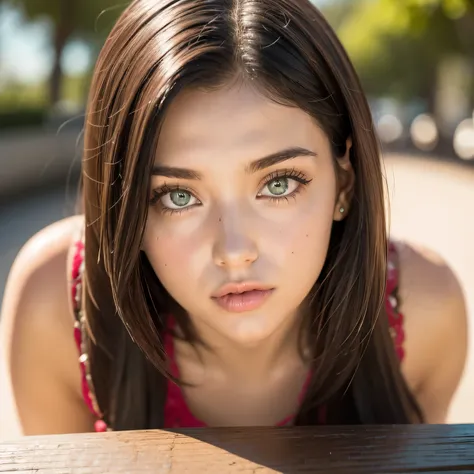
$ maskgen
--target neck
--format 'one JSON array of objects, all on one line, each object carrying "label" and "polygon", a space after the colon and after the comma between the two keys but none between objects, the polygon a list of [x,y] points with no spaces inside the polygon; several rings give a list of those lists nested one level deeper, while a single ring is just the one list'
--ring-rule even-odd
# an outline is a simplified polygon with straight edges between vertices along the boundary
[{"label": "neck", "polygon": [[300,331],[302,318],[299,314],[287,319],[286,323],[264,340],[260,340],[256,343],[243,344],[223,337],[211,327],[197,324],[196,329],[200,338],[205,344],[199,345],[194,349],[186,348],[183,344],[179,350],[184,356],[199,360],[203,367],[219,374],[223,374],[227,377],[244,381],[261,380],[274,376],[278,377],[282,372],[287,372],[289,366],[299,367],[303,364],[298,349],[298,339]]}]

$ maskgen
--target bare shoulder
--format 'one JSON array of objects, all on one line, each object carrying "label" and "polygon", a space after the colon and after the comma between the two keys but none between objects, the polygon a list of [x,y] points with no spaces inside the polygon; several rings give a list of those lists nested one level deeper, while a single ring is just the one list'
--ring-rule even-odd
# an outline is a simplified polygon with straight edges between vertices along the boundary
[{"label": "bare shoulder", "polygon": [[398,242],[396,245],[398,250],[400,270],[400,292],[401,310],[405,318],[405,343],[406,359],[403,369],[408,382],[419,402],[428,422],[445,422],[450,403],[459,383],[464,368],[467,351],[467,317],[463,290],[459,281],[452,269],[440,255],[427,248],[411,244]]},{"label": "bare shoulder", "polygon": [[[23,247],[16,258],[9,275],[2,307],[2,313],[8,316],[11,311],[19,306],[26,307],[47,304],[49,309],[68,309],[68,263],[74,238],[79,235],[80,227],[82,221],[81,216],[75,216],[57,222],[43,229],[33,236]],[[63,323],[69,326],[68,315],[67,311]],[[35,316],[28,316],[30,320]],[[59,322],[56,317],[55,322]]]},{"label": "bare shoulder", "polygon": [[73,320],[69,295],[70,283],[68,264],[74,240],[78,236],[83,217],[75,216],[58,222],[40,231],[28,241],[17,256],[8,279],[1,311],[1,343],[5,356],[6,368],[23,433],[34,434],[71,431],[66,427],[68,417],[74,424],[75,410],[70,408],[78,405],[80,394],[80,375],[73,333]]}]

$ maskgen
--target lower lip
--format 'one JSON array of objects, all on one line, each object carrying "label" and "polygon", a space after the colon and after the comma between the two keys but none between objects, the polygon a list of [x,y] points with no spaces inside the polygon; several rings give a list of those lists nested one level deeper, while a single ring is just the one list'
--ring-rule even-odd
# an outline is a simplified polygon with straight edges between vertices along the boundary
[{"label": "lower lip", "polygon": [[213,299],[217,304],[227,311],[237,313],[251,311],[260,307],[272,293],[275,290],[271,289],[272,290],[254,290],[238,294],[230,294]]}]

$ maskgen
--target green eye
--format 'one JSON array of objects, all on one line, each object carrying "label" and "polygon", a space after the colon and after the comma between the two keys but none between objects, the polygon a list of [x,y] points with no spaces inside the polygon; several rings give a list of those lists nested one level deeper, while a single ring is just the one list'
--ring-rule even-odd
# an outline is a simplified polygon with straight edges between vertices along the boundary
[{"label": "green eye", "polygon": [[272,200],[286,199],[290,196],[294,195],[302,186],[305,186],[311,182],[311,179],[307,179],[304,173],[294,170],[281,170],[268,176],[265,182],[257,196],[259,198],[268,198]]},{"label": "green eye", "polygon": [[289,182],[288,178],[281,177],[283,178],[277,178],[273,180],[269,183],[268,182],[267,187],[269,191],[272,195],[279,196],[285,194],[288,190],[289,186]]},{"label": "green eye", "polygon": [[167,209],[171,211],[177,211],[187,209],[192,207],[195,205],[200,204],[199,200],[189,191],[179,188],[170,189],[165,187],[156,199],[155,197],[155,203],[159,200],[163,209]]},{"label": "green eye", "polygon": [[174,205],[178,207],[182,207],[187,206],[190,202],[192,198],[192,196],[189,192],[181,190],[176,190],[169,193],[169,199],[173,204]]}]

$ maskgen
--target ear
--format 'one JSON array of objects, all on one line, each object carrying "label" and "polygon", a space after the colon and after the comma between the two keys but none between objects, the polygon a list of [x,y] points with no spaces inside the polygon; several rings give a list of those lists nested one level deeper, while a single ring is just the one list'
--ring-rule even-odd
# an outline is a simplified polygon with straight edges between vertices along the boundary
[{"label": "ear", "polygon": [[352,147],[352,139],[348,138],[346,142],[346,152],[341,158],[337,158],[335,164],[337,189],[336,200],[333,217],[334,221],[342,221],[349,212],[355,185],[355,175],[350,158],[350,154]]}]

